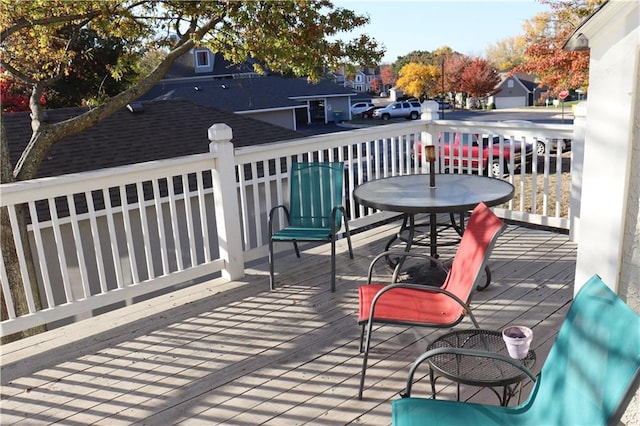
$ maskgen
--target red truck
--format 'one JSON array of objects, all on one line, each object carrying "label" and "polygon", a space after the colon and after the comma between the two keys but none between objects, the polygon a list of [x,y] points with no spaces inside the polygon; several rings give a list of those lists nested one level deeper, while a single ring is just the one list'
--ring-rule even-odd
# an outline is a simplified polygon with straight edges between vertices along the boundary
[{"label": "red truck", "polygon": [[[443,145],[440,153],[441,171],[448,171],[460,168],[467,170],[478,171],[480,167],[480,158],[482,158],[482,166],[483,174],[493,177],[501,178],[508,174],[512,156],[510,140],[503,138],[501,149],[500,136],[455,133],[453,144],[449,142],[449,134],[439,135],[439,145]],[[519,168],[522,164],[522,145],[519,140],[513,142],[513,157],[515,169]],[[533,152],[533,146],[529,143],[525,143],[525,164],[530,164]],[[422,157],[422,141],[417,141],[415,148],[415,157],[420,162]],[[502,166],[499,160],[502,152]]]}]

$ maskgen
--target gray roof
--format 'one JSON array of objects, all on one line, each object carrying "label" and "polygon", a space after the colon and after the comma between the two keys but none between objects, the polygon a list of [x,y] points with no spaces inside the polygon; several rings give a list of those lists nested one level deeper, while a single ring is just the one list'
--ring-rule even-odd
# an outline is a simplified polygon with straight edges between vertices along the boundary
[{"label": "gray roof", "polygon": [[[124,108],[80,134],[65,138],[54,146],[40,167],[38,177],[53,176],[189,155],[209,151],[207,129],[215,123],[225,123],[233,129],[233,145],[238,147],[298,138],[304,135],[284,128],[229,112],[201,106],[185,100],[143,102],[144,112],[134,114]],[[13,165],[31,137],[29,112],[3,113],[3,119]],[[81,108],[47,109],[49,121],[57,122],[79,115],[87,109]]]},{"label": "gray roof", "polygon": [[207,76],[250,73],[254,73],[253,62],[249,60],[244,63],[235,65],[226,60],[221,52],[212,55],[213,65],[213,71],[206,73],[200,73],[196,74],[194,70],[194,57],[192,52],[189,52],[176,59],[164,77],[165,79],[180,78],[209,75]]},{"label": "gray roof", "polygon": [[519,78],[520,81],[525,87],[529,92],[531,92],[536,88],[538,87],[538,83],[528,80],[521,78]]},{"label": "gray roof", "polygon": [[195,78],[189,81],[162,81],[143,96],[141,100],[164,99],[187,99],[197,104],[221,109],[227,111],[233,112],[304,107],[303,101],[293,99],[323,98],[325,97],[355,95],[353,91],[326,80],[322,80],[318,83],[312,83],[302,78],[285,78],[273,76],[259,76],[254,77],[231,79],[207,79]]}]

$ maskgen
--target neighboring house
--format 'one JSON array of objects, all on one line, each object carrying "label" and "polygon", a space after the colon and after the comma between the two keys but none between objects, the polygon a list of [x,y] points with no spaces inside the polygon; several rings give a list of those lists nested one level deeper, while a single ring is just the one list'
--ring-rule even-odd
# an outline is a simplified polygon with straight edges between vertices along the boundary
[{"label": "neighboring house", "polygon": [[347,73],[345,67],[341,67],[340,69],[334,72],[329,72],[328,77],[332,79],[337,84],[354,90],[359,93],[376,93],[381,91],[383,86],[382,81],[381,72],[379,67],[371,68],[369,67],[359,68],[356,72],[353,79],[348,79],[346,76]]},{"label": "neighboring house", "polygon": [[237,78],[243,76],[257,75],[253,67],[253,61],[246,61],[245,63],[236,65],[229,63],[222,54],[218,53],[215,54],[207,49],[202,48],[198,49],[196,48],[176,59],[165,75],[163,80],[177,80],[185,78],[191,78],[195,76],[206,76],[209,78]]},{"label": "neighboring house", "polygon": [[343,87],[351,87],[350,84],[347,84],[347,80],[344,74],[339,72],[331,72],[331,71],[326,74],[327,79],[328,79],[334,82],[333,83]]},{"label": "neighboring house", "polygon": [[496,88],[497,92],[493,96],[489,97],[488,104],[494,103],[496,109],[515,108],[530,106],[534,105],[539,98],[542,90],[534,80],[534,77],[522,75],[509,75],[505,74],[502,80]]},{"label": "neighboring house", "polygon": [[[382,85],[382,81],[380,75],[380,68],[372,68],[366,67],[361,69],[356,72],[352,85],[353,89],[358,92],[370,92],[374,91],[379,92]],[[374,83],[375,80],[378,83]]]},{"label": "neighboring house", "polygon": [[287,78],[271,75],[262,76],[255,73],[251,62],[234,67],[228,63],[221,54],[212,55],[207,49],[194,49],[177,60],[162,81],[140,98],[140,100],[169,99],[188,99],[197,104],[240,114],[296,131],[299,125],[314,122],[329,122],[334,120],[334,112],[348,112],[354,92],[329,80],[313,83],[303,78]]},{"label": "neighboring house", "polygon": [[[208,152],[209,148],[208,129],[214,123],[225,123],[233,129],[232,143],[238,147],[298,138],[304,135],[283,128],[236,114],[197,105],[186,100],[143,102],[132,112],[124,108],[82,133],[65,138],[53,147],[41,165],[37,177],[46,177],[87,171]],[[31,125],[28,111],[2,114],[11,158],[14,164],[31,137]],[[50,122],[58,122],[81,114],[86,108],[47,109],[47,117]]]}]

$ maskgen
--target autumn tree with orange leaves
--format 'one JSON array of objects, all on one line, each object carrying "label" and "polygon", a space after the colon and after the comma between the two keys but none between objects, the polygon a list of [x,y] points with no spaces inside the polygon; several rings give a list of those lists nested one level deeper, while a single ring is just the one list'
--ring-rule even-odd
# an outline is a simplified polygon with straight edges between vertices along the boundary
[{"label": "autumn tree with orange leaves", "polygon": [[540,79],[540,86],[548,86],[551,97],[564,89],[574,90],[579,88],[586,91],[588,84],[589,62],[589,51],[566,51],[562,48],[571,35],[584,19],[592,14],[605,0],[539,0],[544,4],[549,4],[551,12],[540,13],[524,24],[526,44],[525,54],[527,62],[517,67],[513,71],[536,74]]},{"label": "autumn tree with orange leaves", "polygon": [[385,92],[395,84],[397,78],[394,73],[391,65],[382,65],[380,71],[380,73],[383,86],[383,90]]},{"label": "autumn tree with orange leaves", "polygon": [[454,53],[446,57],[444,68],[444,81],[445,91],[451,93],[463,93],[465,92],[462,81],[462,76],[466,68],[470,66],[471,58],[465,55]]},{"label": "autumn tree with orange leaves", "polygon": [[496,69],[490,65],[487,61],[481,58],[471,58],[467,66],[462,71],[460,78],[461,91],[466,93],[474,99],[479,100],[486,98],[496,92],[496,87],[500,81],[500,77]]}]

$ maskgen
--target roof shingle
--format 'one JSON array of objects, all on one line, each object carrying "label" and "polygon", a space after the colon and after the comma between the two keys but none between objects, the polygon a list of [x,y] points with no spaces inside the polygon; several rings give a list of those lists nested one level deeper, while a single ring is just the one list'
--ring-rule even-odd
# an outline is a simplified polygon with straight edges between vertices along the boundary
[{"label": "roof shingle", "polygon": [[[41,165],[37,177],[45,177],[86,171],[207,152],[210,148],[206,130],[215,123],[225,123],[233,129],[232,143],[238,147],[299,138],[303,135],[284,128],[236,114],[195,104],[186,100],[143,102],[144,112],[132,113],[124,108],[80,134],[65,138],[53,147]],[[2,114],[11,158],[14,165],[31,137],[29,112]],[[58,122],[86,112],[84,107],[47,110],[49,122]]]}]

